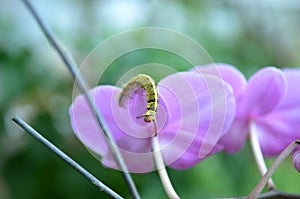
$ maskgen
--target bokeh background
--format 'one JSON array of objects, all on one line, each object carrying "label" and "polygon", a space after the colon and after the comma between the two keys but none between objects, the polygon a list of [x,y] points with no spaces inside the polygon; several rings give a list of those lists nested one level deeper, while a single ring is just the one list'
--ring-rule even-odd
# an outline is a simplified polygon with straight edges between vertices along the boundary
[{"label": "bokeh background", "polygon": [[[51,141],[76,160],[106,184],[128,199],[129,194],[120,172],[105,168],[95,159],[90,154],[74,135],[71,128],[68,113],[68,108],[72,102],[73,80],[54,51],[47,42],[44,36],[21,2],[17,0],[0,1],[0,199],[32,199],[39,198],[48,199],[59,198],[64,199],[109,198],[63,162],[10,121],[14,115],[19,115]],[[141,1],[59,0],[32,0],[33,4],[61,42],[79,65],[94,47],[112,35],[135,28],[149,26],[169,28],[184,33],[199,42],[208,52],[215,62],[224,62],[236,66],[248,77],[260,68],[266,66],[288,67],[295,68],[300,67],[300,2],[296,0],[255,0],[251,1],[245,0],[236,1],[230,0]],[[247,144],[240,153],[233,155],[219,153],[193,168],[179,171],[169,169],[168,171],[176,189],[183,198],[209,198],[239,196],[247,195],[258,181],[259,177],[249,146]],[[155,62],[166,64],[178,70],[186,63],[181,60],[159,52],[145,51],[141,53],[130,54],[115,62],[113,67],[103,77],[102,84],[115,84],[117,75],[124,69],[124,65],[129,67],[144,63]],[[291,158],[288,158],[275,174],[274,179],[280,190],[292,193],[300,193],[300,174],[293,169]],[[166,198],[157,174],[154,172],[146,174],[136,174],[132,176],[143,198]],[[270,166],[272,159],[267,161]]]}]

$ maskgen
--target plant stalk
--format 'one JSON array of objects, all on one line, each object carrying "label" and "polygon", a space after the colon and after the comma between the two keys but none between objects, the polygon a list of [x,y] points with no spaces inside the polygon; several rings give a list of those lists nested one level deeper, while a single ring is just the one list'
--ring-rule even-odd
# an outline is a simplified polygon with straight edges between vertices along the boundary
[{"label": "plant stalk", "polygon": [[154,159],[162,184],[167,194],[170,199],[180,199],[173,187],[166,170],[163,160],[159,145],[158,138],[157,136],[153,136],[152,139],[152,146]]},{"label": "plant stalk", "polygon": [[[264,176],[267,171],[268,170],[262,153],[258,138],[257,131],[255,124],[252,122],[250,125],[250,140],[251,146],[256,163],[261,176],[261,177]],[[268,190],[272,190],[275,189],[275,184],[271,177],[268,179],[267,186]]]}]

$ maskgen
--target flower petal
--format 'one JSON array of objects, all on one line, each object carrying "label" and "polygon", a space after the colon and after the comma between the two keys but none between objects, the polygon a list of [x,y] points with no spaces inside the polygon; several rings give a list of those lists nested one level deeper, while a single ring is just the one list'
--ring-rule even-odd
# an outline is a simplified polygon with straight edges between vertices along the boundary
[{"label": "flower petal", "polygon": [[217,76],[224,80],[226,83],[230,84],[233,89],[234,95],[236,99],[238,98],[245,88],[247,83],[247,82],[243,74],[237,69],[233,66],[228,64],[222,63],[213,63],[215,64],[210,64],[202,66],[197,67],[191,70],[194,72],[199,72],[203,74],[208,74]]},{"label": "flower petal", "polygon": [[[169,132],[165,132],[164,138],[162,139],[162,143],[159,144],[163,146],[162,149],[165,164],[172,168],[177,169],[187,169],[194,166],[209,156],[214,154],[222,150],[222,145],[214,144],[213,148],[203,156],[199,156],[199,150],[204,143],[207,142],[203,136],[196,136],[189,132],[185,131],[181,131],[173,138],[173,133]],[[190,143],[188,147],[187,143]]]},{"label": "flower petal", "polygon": [[[217,76],[221,78],[233,88],[234,96],[237,101],[246,88],[247,82],[244,76],[241,72],[231,65],[226,64],[222,63],[217,63],[215,64],[211,64],[198,67],[192,71],[199,72],[203,74],[209,74]],[[248,130],[246,121],[238,119],[234,121],[227,134],[222,137],[219,143],[223,145],[224,149],[223,150],[228,153],[233,153],[238,152],[242,148],[247,137]]]},{"label": "flower petal", "polygon": [[[104,137],[103,133],[98,124],[84,97],[83,95],[79,95],[74,101],[69,110],[71,120],[71,124],[74,131],[76,135],[81,141],[86,146],[93,151],[98,154],[102,156],[108,151],[108,147]],[[90,96],[95,96],[97,89],[90,90]],[[114,87],[103,89],[103,93],[111,89],[114,90]],[[112,98],[104,94],[103,99]],[[106,101],[110,102],[111,100]]]},{"label": "flower petal", "polygon": [[300,83],[300,70],[298,69],[285,69],[283,71],[287,80],[287,90],[286,95],[282,104],[280,105],[279,110],[295,109],[295,108],[300,110],[300,95],[299,97],[300,89],[299,85]]},{"label": "flower petal", "polygon": [[248,126],[248,122],[244,120],[235,119],[227,134],[223,136],[219,142],[219,144],[223,145],[224,149],[222,150],[227,153],[234,153],[238,152],[242,149],[247,138],[247,137],[249,130]]},{"label": "flower petal", "polygon": [[269,114],[264,117],[257,120],[258,125],[261,126],[261,131],[259,135],[260,142],[264,155],[270,157],[279,155],[283,149],[295,139],[299,139],[300,135],[300,95],[299,97],[300,87],[298,86],[300,83],[300,70],[289,69],[284,71],[287,81],[287,89],[286,94],[281,104],[274,110]]},{"label": "flower petal", "polygon": [[238,108],[237,117],[241,118],[245,118],[254,119],[259,116],[263,116],[276,108],[281,102],[285,95],[286,87],[286,80],[284,74],[280,70],[273,67],[268,67],[259,71],[251,77],[247,86],[244,92],[241,96],[238,102]]},{"label": "flower petal", "polygon": [[[128,118],[132,117],[127,109],[122,108],[118,106],[118,97],[120,93],[120,89],[112,86],[99,86],[90,91],[91,96],[94,98],[96,105],[103,116],[105,122],[117,144],[122,154],[129,171],[137,173],[144,172],[148,172],[153,170],[153,166],[151,154],[151,144],[148,138],[154,133],[149,131],[143,126],[139,126]],[[98,125],[91,110],[89,108],[83,95],[76,98],[70,108],[70,113],[72,125],[74,131],[83,144],[89,148],[94,153],[101,156],[102,158],[101,162],[106,166],[117,169],[119,169],[115,162],[109,149],[102,130]],[[140,137],[140,134],[147,135],[149,136],[147,137]]]},{"label": "flower petal", "polygon": [[286,129],[290,128],[287,126],[279,120],[272,120],[269,116],[267,120],[267,117],[266,120],[261,120],[256,122],[258,137],[262,152],[263,153],[265,157],[274,157],[278,155],[293,141],[288,138],[290,137],[284,134],[290,131]]},{"label": "flower petal", "polygon": [[[183,169],[193,166],[201,160],[217,150],[215,150],[220,137],[226,133],[230,126],[235,114],[235,101],[231,87],[219,78],[209,75],[200,75],[196,73],[188,72],[181,72],[167,77],[158,84],[158,90],[164,97],[168,96],[168,104],[169,108],[168,115],[168,125],[158,134],[161,147],[163,150],[165,160],[168,166],[171,164],[173,168]],[[190,161],[186,161],[186,157],[190,157]],[[193,158],[189,154],[192,154]]]}]

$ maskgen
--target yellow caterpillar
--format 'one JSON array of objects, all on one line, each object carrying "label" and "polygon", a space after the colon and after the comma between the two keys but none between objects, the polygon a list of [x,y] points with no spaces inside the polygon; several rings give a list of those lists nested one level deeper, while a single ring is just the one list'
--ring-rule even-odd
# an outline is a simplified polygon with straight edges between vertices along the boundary
[{"label": "yellow caterpillar", "polygon": [[143,117],[145,122],[149,122],[154,121],[155,123],[155,116],[157,111],[158,103],[158,93],[155,84],[154,80],[149,76],[144,74],[139,74],[131,79],[124,87],[119,97],[119,106],[123,106],[127,98],[130,97],[137,88],[141,88],[145,90],[147,99],[147,111],[144,115],[138,116],[137,117],[137,118],[141,118]]}]

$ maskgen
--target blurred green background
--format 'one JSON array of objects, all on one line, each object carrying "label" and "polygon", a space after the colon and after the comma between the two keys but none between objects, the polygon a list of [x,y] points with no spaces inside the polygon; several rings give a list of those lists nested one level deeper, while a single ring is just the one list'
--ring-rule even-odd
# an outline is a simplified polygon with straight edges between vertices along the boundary
[{"label": "blurred green background", "polygon": [[[119,172],[105,168],[95,159],[90,154],[74,135],[70,126],[68,108],[72,102],[73,80],[54,51],[49,45],[33,19],[19,0],[0,1],[0,199],[31,199],[40,198],[47,199],[60,198],[64,199],[109,198],[32,138],[10,121],[14,115],[19,115],[50,140],[94,174],[106,184],[128,199],[129,193]],[[149,26],[169,28],[183,33],[194,39],[204,47],[215,62],[224,62],[236,66],[248,77],[258,69],[265,66],[290,67],[296,68],[300,66],[300,2],[296,0],[235,1],[228,0],[144,1],[57,0],[56,0],[31,0],[43,18],[79,65],[94,47],[114,34],[134,28]],[[211,198],[247,195],[260,179],[248,145],[239,153],[234,155],[218,154],[191,169],[179,171],[169,169],[170,176],[177,191],[184,198]],[[143,53],[129,54],[114,62],[111,69],[104,74],[101,81],[106,84],[116,84],[118,74],[126,72],[124,68],[144,63],[154,62],[166,64],[178,70],[187,67],[184,61],[161,52],[143,51]],[[274,175],[274,180],[280,190],[292,193],[300,193],[300,175],[293,168],[290,157]],[[132,175],[143,198],[166,198],[157,174],[153,173]],[[269,165],[274,160],[268,160]],[[113,50],[114,46],[107,50]]]}]

